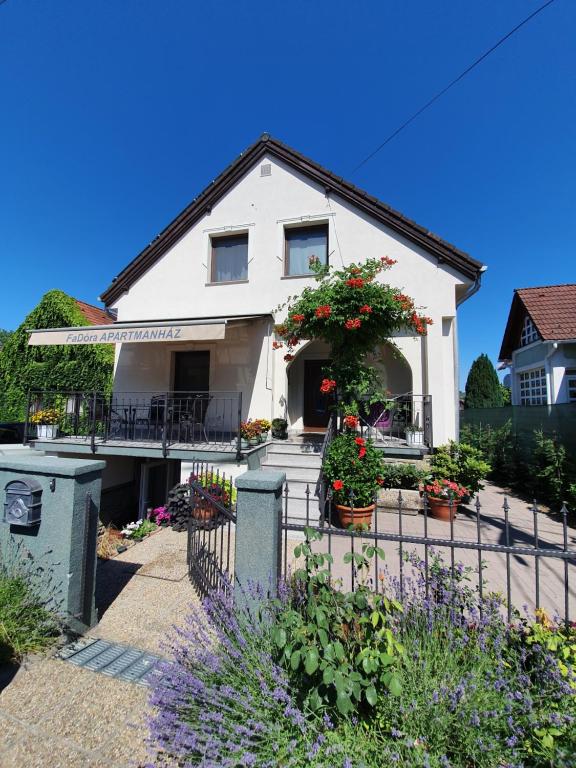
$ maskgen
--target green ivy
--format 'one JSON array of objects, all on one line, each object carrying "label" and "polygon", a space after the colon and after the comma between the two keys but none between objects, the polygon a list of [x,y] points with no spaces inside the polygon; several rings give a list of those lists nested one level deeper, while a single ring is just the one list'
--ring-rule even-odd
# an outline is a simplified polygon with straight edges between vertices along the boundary
[{"label": "green ivy", "polygon": [[28,346],[29,329],[61,328],[86,325],[87,321],[73,298],[59,290],[52,290],[45,294],[38,305],[8,338],[0,350],[0,421],[23,421],[25,416],[27,398],[29,390],[65,390],[110,392],[112,388],[112,377],[114,361],[114,345]]}]

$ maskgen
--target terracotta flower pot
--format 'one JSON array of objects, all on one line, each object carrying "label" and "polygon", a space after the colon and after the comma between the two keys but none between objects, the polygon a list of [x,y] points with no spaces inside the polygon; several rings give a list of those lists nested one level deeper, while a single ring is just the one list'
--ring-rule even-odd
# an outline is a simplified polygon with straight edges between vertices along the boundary
[{"label": "terracotta flower pot", "polygon": [[202,498],[197,500],[192,509],[192,518],[200,520],[209,520],[216,516],[216,507],[206,499]]},{"label": "terracotta flower pot", "polygon": [[438,499],[430,498],[428,499],[430,510],[430,514],[433,518],[449,522],[456,517],[458,503],[454,501],[451,502],[447,499]]},{"label": "terracotta flower pot", "polygon": [[356,528],[360,528],[364,526],[371,528],[372,518],[375,508],[375,504],[360,508],[353,508],[342,505],[335,504],[335,506],[338,511],[340,522],[343,527],[348,528],[351,524]]}]

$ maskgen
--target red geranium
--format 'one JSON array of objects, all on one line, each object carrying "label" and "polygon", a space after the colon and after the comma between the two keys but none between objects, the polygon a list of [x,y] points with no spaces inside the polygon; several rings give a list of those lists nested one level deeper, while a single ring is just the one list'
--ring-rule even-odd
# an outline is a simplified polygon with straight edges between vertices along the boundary
[{"label": "red geranium", "polygon": [[355,319],[350,319],[346,320],[345,324],[345,328],[349,330],[361,328],[361,320],[358,318],[353,318]]},{"label": "red geranium", "polygon": [[356,439],[355,437],[355,443],[359,446],[363,447],[366,443],[365,439],[361,437],[357,437]]},{"label": "red geranium", "polygon": [[342,481],[340,480],[334,480],[332,485],[334,490],[339,491],[343,489],[344,485]]},{"label": "red geranium", "polygon": [[360,459],[364,457],[366,454],[366,449],[365,447],[361,447],[359,451],[358,456]]},{"label": "red geranium", "polygon": [[357,427],[359,422],[359,420],[357,416],[353,415],[348,415],[344,417],[343,422],[345,426],[351,429],[353,429]]},{"label": "red geranium", "polygon": [[330,305],[321,305],[316,308],[315,313],[316,317],[324,319],[330,317],[331,313],[331,309]]}]

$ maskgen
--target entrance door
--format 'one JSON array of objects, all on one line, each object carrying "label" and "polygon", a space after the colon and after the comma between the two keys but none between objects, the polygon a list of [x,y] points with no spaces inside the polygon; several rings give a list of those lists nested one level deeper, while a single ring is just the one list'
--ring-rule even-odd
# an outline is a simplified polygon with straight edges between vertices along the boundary
[{"label": "entrance door", "polygon": [[334,399],[332,395],[326,395],[321,392],[320,388],[323,378],[325,378],[324,369],[330,362],[329,360],[304,360],[304,398],[303,419],[305,427],[322,428],[327,427]]},{"label": "entrance door", "polygon": [[209,392],[210,357],[210,351],[184,351],[175,353],[174,378],[174,384],[173,389],[177,392]]}]

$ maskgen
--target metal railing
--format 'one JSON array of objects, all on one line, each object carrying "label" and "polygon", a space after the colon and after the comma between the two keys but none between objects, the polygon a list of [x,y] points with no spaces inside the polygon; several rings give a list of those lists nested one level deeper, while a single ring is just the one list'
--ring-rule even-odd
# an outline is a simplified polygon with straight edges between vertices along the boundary
[{"label": "metal railing", "polygon": [[[417,558],[425,578],[426,596],[429,591],[438,555],[446,557],[451,579],[462,578],[463,573],[474,583],[480,599],[492,593],[502,595],[509,621],[515,608],[533,612],[537,609],[544,609],[568,626],[576,600],[576,547],[568,543],[576,540],[576,531],[568,526],[569,511],[565,503],[557,516],[542,512],[536,502],[512,517],[510,503],[505,496],[499,510],[484,514],[479,495],[472,506],[461,507],[457,517],[454,502],[450,502],[450,521],[444,522],[432,517],[430,501],[425,494],[420,497],[417,510],[406,501],[407,492],[398,491],[397,502],[383,510],[375,496],[371,527],[358,530],[344,528],[338,523],[336,506],[329,490],[325,499],[326,508],[318,523],[313,523],[313,493],[307,488],[305,518],[299,523],[289,516],[290,500],[286,485],[281,526],[282,559],[281,568],[284,577],[290,572],[290,537],[300,539],[306,536],[307,528],[322,534],[321,540],[315,544],[318,550],[331,554],[335,561],[329,565],[331,579],[352,590],[360,579],[378,593],[391,578],[396,582],[400,596],[410,587],[410,559]],[[359,573],[354,558],[343,558],[346,553],[360,553],[364,544],[384,549],[386,559],[384,563],[376,551],[368,572]],[[353,507],[355,501],[352,497],[348,503]]]},{"label": "metal railing", "polygon": [[232,537],[236,522],[236,516],[234,500],[235,493],[233,480],[203,463],[195,463],[189,479],[190,493],[190,516],[188,521],[187,544],[187,557],[189,577],[201,596],[207,595],[210,591],[215,590],[228,592],[233,581],[234,573]]},{"label": "metal railing", "polygon": [[411,393],[397,395],[391,395],[384,403],[364,404],[360,414],[360,423],[363,435],[373,438],[377,442],[381,442],[388,445],[402,445],[407,443],[416,447],[423,446],[433,448],[432,429],[432,395],[423,395]]},{"label": "metal railing", "polygon": [[[97,444],[122,441],[130,443],[156,443],[161,445],[165,457],[169,446],[176,444],[201,444],[234,445],[239,454],[241,445],[240,432],[242,397],[241,392],[181,391],[119,392],[108,395],[98,392],[41,391],[29,393],[23,440],[67,438],[89,442],[94,452]],[[41,424],[36,423],[41,412],[48,415]]]}]

